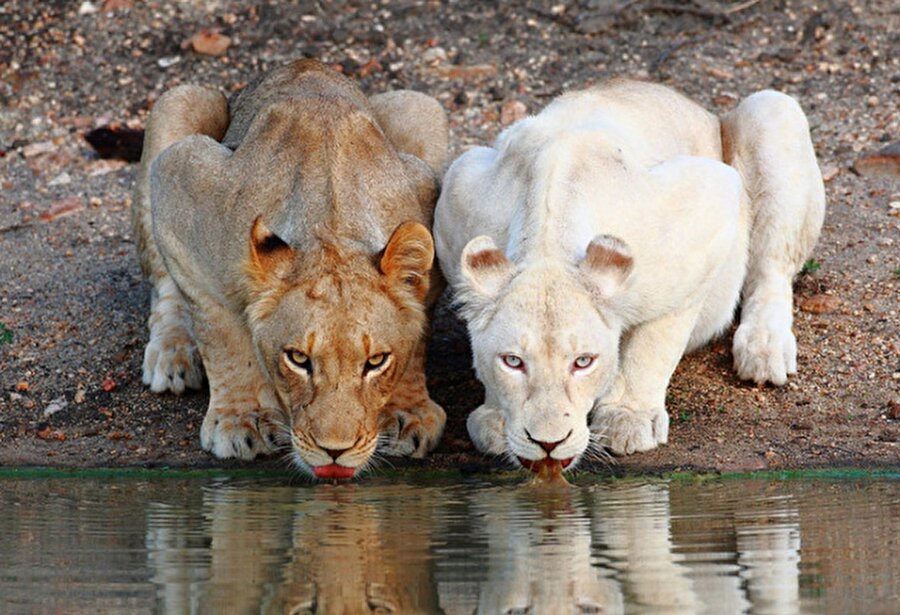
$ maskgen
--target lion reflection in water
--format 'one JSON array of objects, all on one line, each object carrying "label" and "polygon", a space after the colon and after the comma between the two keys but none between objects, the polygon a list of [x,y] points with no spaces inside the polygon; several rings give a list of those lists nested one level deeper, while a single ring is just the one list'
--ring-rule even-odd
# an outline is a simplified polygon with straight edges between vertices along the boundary
[{"label": "lion reflection in water", "polygon": [[766,497],[766,484],[759,485],[759,494],[731,493],[725,484],[719,498],[730,505],[697,510],[698,488],[686,486],[671,493],[666,483],[544,489],[527,486],[475,487],[459,484],[443,487],[325,485],[310,491],[291,487],[230,487],[204,490],[202,496],[202,517],[161,506],[149,511],[147,544],[162,612],[257,613],[434,613],[459,614],[622,613],[627,610],[686,614],[759,612],[788,613],[799,611],[799,515],[789,500]]},{"label": "lion reflection in water", "polygon": [[[753,503],[734,510],[735,502],[747,501],[747,493],[732,493],[741,486],[723,486],[722,500],[732,506],[704,510],[703,515],[697,515],[697,488],[685,487],[674,492],[682,495],[673,498],[666,483],[547,489],[497,489],[475,492],[468,517],[480,520],[469,544],[487,543],[489,569],[475,596],[461,597],[458,592],[440,592],[447,613],[523,615],[574,613],[622,613],[627,611],[692,615],[754,612],[769,613],[799,613],[799,530],[797,510],[790,502],[765,497],[765,484],[749,500]],[[699,535],[703,537],[700,557],[692,557]],[[467,605],[458,609],[445,606],[463,603]]]},{"label": "lion reflection in water", "polygon": [[[354,486],[324,487],[311,492],[290,487],[230,488],[206,491],[203,504],[207,528],[181,528],[182,534],[151,525],[148,535],[152,566],[157,570],[155,581],[163,586],[159,593],[162,612],[333,614],[384,613],[440,613],[429,550],[432,540],[433,507],[442,501],[436,490],[393,485],[370,491]],[[193,551],[190,537],[202,532],[207,551],[199,574],[189,560]],[[191,580],[172,572],[191,570]]]}]

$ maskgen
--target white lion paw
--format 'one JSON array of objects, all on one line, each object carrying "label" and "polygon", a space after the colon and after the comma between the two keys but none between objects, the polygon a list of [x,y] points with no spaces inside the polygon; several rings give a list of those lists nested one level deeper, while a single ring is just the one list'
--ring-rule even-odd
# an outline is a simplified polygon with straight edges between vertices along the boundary
[{"label": "white lion paw", "polygon": [[767,382],[780,386],[787,382],[788,375],[796,373],[796,340],[788,324],[774,324],[767,326],[763,323],[751,321],[741,323],[734,336],[733,347],[734,367],[739,377],[744,380],[751,380],[759,384]]},{"label": "white lion paw", "polygon": [[203,382],[202,362],[196,345],[188,332],[184,331],[180,333],[165,335],[152,335],[145,349],[144,356],[142,381],[154,392],[160,393],[168,390],[175,394],[182,394],[186,388],[201,389]]},{"label": "white lion paw", "polygon": [[645,411],[634,411],[627,408],[615,407],[599,407],[596,412],[590,429],[599,435],[600,443],[616,455],[624,455],[651,450],[668,441],[669,416],[664,409]]},{"label": "white lion paw", "polygon": [[280,414],[277,410],[263,409],[239,409],[210,407],[207,412],[201,430],[201,447],[219,458],[237,458],[247,460],[253,459],[258,455],[268,455],[279,449],[279,434]]},{"label": "white lion paw", "polygon": [[508,445],[504,434],[505,422],[502,411],[483,405],[470,413],[467,419],[467,428],[470,438],[477,449],[484,453],[498,455],[504,455],[508,450]]},{"label": "white lion paw", "polygon": [[381,440],[379,447],[380,452],[390,456],[408,456],[416,458],[422,458],[436,446],[442,434],[446,419],[446,415],[443,409],[432,401],[423,409],[416,408],[409,410],[395,409],[389,410],[380,430]]}]

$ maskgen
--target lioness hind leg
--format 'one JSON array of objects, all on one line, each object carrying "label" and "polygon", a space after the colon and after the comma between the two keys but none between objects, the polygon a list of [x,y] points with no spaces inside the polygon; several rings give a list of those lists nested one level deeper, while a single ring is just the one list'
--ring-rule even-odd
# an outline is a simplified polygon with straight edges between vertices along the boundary
[{"label": "lioness hind leg", "polygon": [[381,452],[390,455],[409,456],[420,458],[437,446],[444,429],[446,418],[445,410],[431,399],[427,390],[424,368],[426,341],[423,339],[410,359],[409,363],[389,402],[385,408],[381,423],[381,433],[383,442],[379,448]]},{"label": "lioness hind leg", "polygon": [[258,455],[272,454],[281,444],[281,435],[288,432],[274,394],[260,371],[251,342],[242,322],[223,307],[207,304],[198,307],[194,315],[198,342],[206,367],[210,390],[210,401],[201,429],[201,446],[219,458],[252,459]]},{"label": "lioness hind leg", "polygon": [[379,124],[392,144],[401,152],[415,156],[426,163],[438,178],[442,177],[448,154],[449,130],[446,114],[439,102],[435,99],[422,93],[409,90],[398,90],[372,96],[369,100]]},{"label": "lioness hind leg", "polygon": [[145,348],[142,370],[142,382],[155,392],[163,392],[169,389],[172,393],[181,394],[187,388],[200,389],[203,383],[202,363],[194,339],[191,319],[187,305],[170,276],[160,276],[151,292],[151,312],[148,322],[150,333],[149,340]]},{"label": "lioness hind leg", "polygon": [[179,395],[187,388],[201,389],[203,376],[201,360],[195,343],[190,313],[186,303],[167,270],[153,236],[152,216],[150,198],[150,165],[157,156],[170,145],[185,137],[196,134],[204,134],[220,140],[224,133],[228,120],[227,102],[222,94],[216,91],[196,86],[181,86],[164,93],[155,105],[147,124],[140,168],[135,188],[132,210],[132,227],[143,272],[153,285],[151,300],[151,313],[147,323],[151,333],[144,354],[142,381],[155,392],[170,391]]},{"label": "lioness hind leg", "polygon": [[798,104],[789,96],[771,91],[762,91],[749,97],[723,119],[722,127],[724,159],[741,173],[750,202],[751,223],[747,272],[742,291],[741,321],[733,340],[734,366],[739,377],[761,383],[785,384],[789,374],[796,373],[796,341],[792,331],[793,308],[792,281],[816,243],[823,221],[825,206],[824,184],[816,160],[806,118]]}]

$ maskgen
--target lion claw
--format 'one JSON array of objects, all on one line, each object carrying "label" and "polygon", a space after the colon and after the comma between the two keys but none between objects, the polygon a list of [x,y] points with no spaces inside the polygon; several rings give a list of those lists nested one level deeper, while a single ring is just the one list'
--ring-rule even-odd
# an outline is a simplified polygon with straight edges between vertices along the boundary
[{"label": "lion claw", "polygon": [[765,324],[751,321],[741,323],[734,336],[733,347],[734,367],[741,380],[751,380],[758,384],[769,382],[780,387],[786,383],[789,375],[795,374],[797,370],[796,361],[797,347],[795,338],[788,324],[781,323]]},{"label": "lion claw", "polygon": [[263,408],[250,410],[244,409],[209,408],[201,428],[201,447],[221,459],[234,458],[249,460],[259,455],[270,455],[279,448],[279,420],[277,411]]},{"label": "lion claw", "polygon": [[624,455],[651,450],[668,441],[669,416],[664,409],[645,411],[636,411],[626,408],[598,408],[590,429],[599,435],[601,443],[615,455]]},{"label": "lion claw", "polygon": [[379,447],[380,452],[390,456],[407,456],[415,458],[422,458],[437,445],[442,433],[446,419],[445,411],[435,403],[430,402],[430,407],[423,409],[414,408],[409,410],[393,409],[388,412],[388,416],[383,423],[381,432],[382,442]]},{"label": "lion claw", "polygon": [[177,395],[182,394],[186,388],[201,389],[203,382],[202,363],[196,345],[188,333],[178,335],[152,336],[145,348],[142,372],[142,380],[153,392],[160,393],[168,390]]}]

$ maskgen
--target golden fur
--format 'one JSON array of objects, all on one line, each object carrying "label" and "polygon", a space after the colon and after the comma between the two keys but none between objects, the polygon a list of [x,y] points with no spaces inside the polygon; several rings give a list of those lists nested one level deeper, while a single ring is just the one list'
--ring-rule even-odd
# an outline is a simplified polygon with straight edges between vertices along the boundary
[{"label": "golden fur", "polygon": [[[367,99],[352,82],[312,60],[300,60],[271,72],[239,94],[228,107],[219,93],[186,85],[166,93],[156,104],[147,127],[147,143],[136,193],[134,219],[141,261],[155,288],[149,349],[166,345],[176,352],[145,362],[145,381],[156,390],[182,391],[177,374],[199,370],[199,360],[190,353],[195,339],[210,383],[210,404],[201,432],[201,445],[218,456],[249,458],[273,451],[279,427],[289,435],[297,465],[322,477],[348,477],[367,464],[379,443],[385,452],[422,456],[436,444],[444,425],[444,411],[428,397],[423,370],[427,312],[441,288],[429,226],[447,149],[447,120],[438,102],[417,92],[393,92]],[[169,290],[162,306],[155,296]],[[177,328],[177,339],[164,334]]]}]

